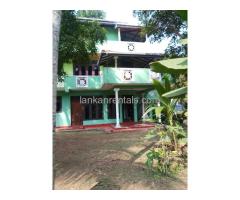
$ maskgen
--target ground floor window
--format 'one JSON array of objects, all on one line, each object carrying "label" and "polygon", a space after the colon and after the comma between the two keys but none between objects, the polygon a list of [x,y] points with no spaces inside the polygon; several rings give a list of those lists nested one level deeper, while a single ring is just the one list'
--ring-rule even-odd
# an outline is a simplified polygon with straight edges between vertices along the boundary
[{"label": "ground floor window", "polygon": [[61,112],[62,110],[62,97],[61,96],[57,96],[56,108],[56,112]]},{"label": "ground floor window", "polygon": [[[98,100],[103,98],[100,96],[85,96],[81,99],[85,98],[85,104],[84,102],[85,113],[84,120],[92,120],[103,119],[103,103],[99,103],[100,101]],[[94,99],[97,99],[97,101],[94,101]]]}]

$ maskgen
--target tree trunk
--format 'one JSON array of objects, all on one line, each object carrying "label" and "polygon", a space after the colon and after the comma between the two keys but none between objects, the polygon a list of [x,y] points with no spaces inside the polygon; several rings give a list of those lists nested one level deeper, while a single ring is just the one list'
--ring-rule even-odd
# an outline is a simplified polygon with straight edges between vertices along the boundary
[{"label": "tree trunk", "polygon": [[56,123],[56,104],[57,86],[58,68],[58,55],[59,37],[60,33],[61,15],[61,11],[54,10],[53,13],[53,34],[53,53],[52,64],[53,69],[52,71],[53,75],[52,79],[53,95],[52,103],[53,103],[52,107],[53,111],[52,109],[53,131],[54,131]]},{"label": "tree trunk", "polygon": [[[55,131],[56,121],[56,105],[57,87],[58,69],[58,55],[59,37],[60,33],[61,15],[61,11],[53,11],[53,23],[52,28],[53,34],[53,48],[52,67],[53,67],[52,71],[53,75],[52,80],[52,89],[53,87],[52,101],[53,105],[52,106],[52,122],[53,132]],[[53,178],[52,187],[54,190],[55,184],[55,177],[56,171],[55,173],[54,158],[54,149],[55,151],[54,144],[54,137],[53,140]]]}]

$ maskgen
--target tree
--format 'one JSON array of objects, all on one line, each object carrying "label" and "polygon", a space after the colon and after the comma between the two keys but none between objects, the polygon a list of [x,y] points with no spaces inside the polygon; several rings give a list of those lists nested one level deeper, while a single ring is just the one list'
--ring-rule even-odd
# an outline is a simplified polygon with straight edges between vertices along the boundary
[{"label": "tree", "polygon": [[[164,112],[167,120],[163,129],[157,125],[154,130],[150,132],[150,136],[159,137],[159,145],[153,148],[148,152],[146,164],[151,168],[153,167],[153,161],[157,160],[157,171],[163,174],[167,174],[177,172],[180,168],[186,164],[187,154],[182,151],[187,145],[187,139],[180,148],[180,140],[187,137],[186,131],[174,121],[174,117],[176,105],[180,98],[186,95],[187,91],[187,84],[175,84],[173,88],[171,82],[172,80],[176,81],[181,76],[187,73],[187,57],[180,58],[176,58],[163,60],[150,63],[151,70],[162,74],[162,80],[157,80],[153,79],[153,84],[158,94],[161,105],[162,106],[150,107],[144,115],[152,110],[156,112],[159,117],[161,112]],[[166,37],[172,37],[172,44],[176,45],[178,40],[182,38],[181,33],[188,27],[185,27],[187,18],[187,11],[135,11],[144,25],[144,30],[151,36],[153,41],[160,41]],[[172,49],[168,49],[167,55],[171,57],[179,57],[179,53],[183,53],[183,56],[186,56],[187,51],[183,52],[181,48],[177,49],[172,46]],[[181,45],[186,45],[187,43],[186,39],[181,41]],[[181,85],[180,88],[177,86]]]},{"label": "tree", "polygon": [[[52,82],[53,92],[52,103],[53,103],[52,107],[53,117],[52,115],[53,125],[53,130],[55,129],[56,121],[56,96],[57,90],[56,92],[57,84],[58,66],[58,56],[59,38],[60,32],[61,16],[62,12],[58,10],[59,11],[55,10],[53,12],[53,22],[52,27],[53,33],[53,53],[52,64],[53,70],[52,68],[53,78],[52,76],[53,84]],[[54,184],[55,178],[55,171],[53,166],[53,182],[52,186],[54,190],[54,188],[55,182]],[[53,155],[54,157],[54,154]]]},{"label": "tree", "polygon": [[186,151],[187,145],[187,133],[182,126],[178,125],[174,119],[175,110],[177,102],[187,93],[187,87],[185,86],[178,88],[172,88],[169,74],[180,75],[187,73],[187,65],[186,58],[177,58],[175,59],[171,59],[160,61],[150,63],[151,69],[156,72],[164,73],[161,81],[153,79],[153,84],[158,93],[159,99],[161,103],[161,106],[151,107],[146,111],[144,115],[153,110],[155,110],[156,115],[160,117],[160,113],[164,113],[166,117],[167,121],[163,127],[156,125],[155,129],[151,130],[148,135],[149,138],[155,137],[159,137],[159,144],[151,149],[147,154],[147,160],[146,164],[153,170],[153,161],[156,160],[157,164],[157,172],[164,174],[173,174],[179,172],[186,164],[187,155]]},{"label": "tree", "polygon": [[98,21],[79,21],[76,16],[76,12],[72,10],[68,10],[66,11],[62,11],[62,17],[60,37],[59,46],[59,76],[64,75],[63,69],[62,67],[64,62],[72,62],[76,64],[84,64],[89,62],[90,56],[96,53],[97,49],[96,45],[99,43],[103,43],[105,39],[105,29],[99,25]]},{"label": "tree", "polygon": [[82,17],[93,18],[104,19],[106,17],[106,13],[104,11],[100,10],[78,10],[77,13],[77,17]]},{"label": "tree", "polygon": [[170,10],[135,10],[133,13],[134,16],[137,17],[143,26],[144,27],[142,31],[149,36],[151,41],[159,42],[166,38],[171,38],[171,42],[166,50],[164,57],[167,58],[187,57],[187,44],[180,44],[179,41],[181,39],[187,38],[187,10],[174,10],[176,11]]},{"label": "tree", "polygon": [[55,127],[55,122],[56,116],[55,118],[56,112],[56,90],[57,84],[58,66],[58,57],[59,51],[58,53],[59,42],[60,28],[61,20],[61,16],[62,12],[58,10],[54,10],[53,13],[53,22],[52,27],[53,33],[53,57],[52,62],[53,71],[52,69],[53,76],[52,81],[53,81],[52,85],[53,89],[53,95],[52,104],[53,102],[52,110],[53,114],[52,118],[53,122],[53,131]]},{"label": "tree", "polygon": [[[162,41],[162,40],[167,37],[171,37],[173,41],[174,40],[178,39],[178,37],[182,35],[186,35],[187,24],[186,21],[186,11],[161,10],[135,10],[134,12],[133,10],[133,15],[138,18],[142,25],[144,26],[143,31],[148,34],[151,38],[152,41]],[[181,16],[182,14],[184,17],[183,19]]]}]

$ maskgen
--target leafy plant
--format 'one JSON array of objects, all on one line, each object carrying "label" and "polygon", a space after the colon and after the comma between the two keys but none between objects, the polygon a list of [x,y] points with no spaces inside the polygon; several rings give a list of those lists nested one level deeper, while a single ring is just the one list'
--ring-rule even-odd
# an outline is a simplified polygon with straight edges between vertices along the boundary
[{"label": "leafy plant", "polygon": [[[147,154],[147,158],[146,165],[153,171],[158,173],[162,175],[174,175],[176,174],[182,169],[186,166],[187,155],[186,150],[187,142],[186,137],[187,139],[187,135],[186,131],[180,126],[179,125],[175,126],[167,126],[163,127],[159,126],[156,126],[154,130],[149,131],[149,132],[146,137],[147,138],[149,139],[155,137],[159,137],[159,141]],[[178,148],[176,151],[174,148],[173,139],[173,135],[175,135],[177,140]]]}]

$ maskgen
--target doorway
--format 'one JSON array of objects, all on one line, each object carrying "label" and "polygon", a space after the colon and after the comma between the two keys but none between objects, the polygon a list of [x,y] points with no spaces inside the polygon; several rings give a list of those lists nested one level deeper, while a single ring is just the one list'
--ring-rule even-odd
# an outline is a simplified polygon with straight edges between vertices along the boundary
[{"label": "doorway", "polygon": [[123,96],[125,97],[125,101],[122,105],[123,113],[123,121],[126,122],[133,122],[134,120],[134,105],[132,101],[133,97],[131,96]]},{"label": "doorway", "polygon": [[76,126],[83,125],[84,108],[84,107],[80,102],[80,97],[78,96],[72,96],[71,99],[71,116],[72,126]]}]

